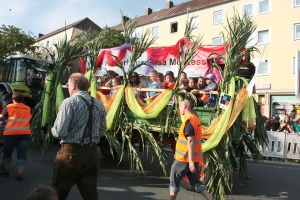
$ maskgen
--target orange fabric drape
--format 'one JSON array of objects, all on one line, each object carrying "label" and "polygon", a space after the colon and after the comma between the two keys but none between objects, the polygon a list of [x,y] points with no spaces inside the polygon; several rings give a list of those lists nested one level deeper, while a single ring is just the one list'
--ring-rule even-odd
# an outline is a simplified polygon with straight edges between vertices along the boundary
[{"label": "orange fabric drape", "polygon": [[[246,88],[242,88],[238,93],[236,96],[235,100],[230,117],[225,133],[226,133],[233,124],[238,116],[241,112],[245,105],[247,101],[247,98],[248,94]],[[214,132],[218,124],[221,119],[223,114],[222,114],[215,118],[209,127],[206,127],[202,126],[203,133],[202,137],[205,139],[208,139]]]},{"label": "orange fabric drape", "polygon": [[117,94],[121,88],[120,86],[119,88],[117,88],[115,92],[111,95],[109,94],[105,95],[103,94],[99,91],[96,92],[97,96],[97,99],[100,100],[103,104],[105,108],[105,109],[107,113],[114,100]]}]

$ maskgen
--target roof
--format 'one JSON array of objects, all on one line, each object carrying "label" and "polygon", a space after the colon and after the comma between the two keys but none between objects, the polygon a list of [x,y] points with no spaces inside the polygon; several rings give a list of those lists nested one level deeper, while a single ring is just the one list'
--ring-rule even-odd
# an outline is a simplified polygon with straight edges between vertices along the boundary
[{"label": "roof", "polygon": [[78,21],[61,28],[49,33],[42,36],[36,39],[35,38],[35,42],[37,42],[52,36],[62,32],[71,28],[77,28],[81,30],[89,30],[87,29],[92,28],[94,30],[101,31],[101,28],[96,24],[88,18],[85,18]]},{"label": "roof", "polygon": [[[189,12],[198,10],[219,4],[229,1],[234,1],[232,0],[193,0],[191,1],[185,2],[174,6],[168,9],[166,8],[156,11],[152,12],[151,14],[147,15],[140,16],[135,19],[139,26],[143,25],[162,20],[168,18],[187,13],[187,11]],[[122,24],[121,23],[117,25],[109,28],[119,30],[123,30]]]}]

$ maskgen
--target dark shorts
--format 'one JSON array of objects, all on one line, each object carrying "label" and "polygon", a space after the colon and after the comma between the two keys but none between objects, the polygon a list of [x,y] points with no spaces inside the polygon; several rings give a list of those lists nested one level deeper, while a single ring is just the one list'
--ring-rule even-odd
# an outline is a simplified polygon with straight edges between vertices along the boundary
[{"label": "dark shorts", "polygon": [[175,160],[171,168],[170,179],[170,191],[177,193],[180,189],[180,183],[184,176],[187,175],[191,185],[195,187],[196,191],[197,192],[201,192],[208,189],[206,187],[199,179],[199,176],[200,168],[198,163],[195,163],[195,167],[197,171],[197,173],[192,173],[189,168],[189,163],[183,162],[181,162],[177,160]]},{"label": "dark shorts", "polygon": [[57,154],[54,165],[53,175],[52,182],[52,186],[58,191],[59,195],[59,199],[66,199],[73,185],[76,184],[81,194],[83,199],[98,200],[97,185],[97,179],[99,168],[99,163],[98,148],[96,144],[92,146],[88,145],[83,146],[74,144],[62,144],[62,145]]}]

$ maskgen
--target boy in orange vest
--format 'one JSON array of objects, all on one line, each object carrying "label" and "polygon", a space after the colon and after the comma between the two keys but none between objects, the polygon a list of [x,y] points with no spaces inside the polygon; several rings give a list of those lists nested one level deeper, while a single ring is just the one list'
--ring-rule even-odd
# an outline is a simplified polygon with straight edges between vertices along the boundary
[{"label": "boy in orange vest", "polygon": [[175,200],[179,191],[180,187],[180,182],[186,174],[189,180],[191,185],[195,187],[196,191],[201,193],[207,200],[211,200],[212,198],[208,192],[206,187],[199,179],[200,168],[198,164],[202,162],[202,136],[201,123],[198,117],[194,114],[193,109],[194,104],[192,100],[187,98],[180,102],[179,107],[181,115],[185,115],[185,119],[182,124],[179,130],[179,135],[176,146],[175,156],[175,160],[171,168],[170,179],[170,199]]}]

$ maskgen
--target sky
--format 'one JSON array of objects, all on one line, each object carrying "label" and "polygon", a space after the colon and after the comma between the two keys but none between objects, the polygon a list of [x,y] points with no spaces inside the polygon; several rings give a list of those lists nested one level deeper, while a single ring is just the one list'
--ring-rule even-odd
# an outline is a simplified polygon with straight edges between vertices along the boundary
[{"label": "sky", "polygon": [[[0,16],[0,25],[12,25],[25,31],[25,33],[32,32],[32,36],[35,37],[40,33],[45,34],[49,33],[65,26],[65,22],[68,25],[87,17],[99,26],[102,27],[106,25],[113,26],[120,23],[120,10],[126,15],[131,18],[145,14],[145,8],[148,7],[155,11],[166,7],[166,0],[8,0],[0,0],[1,9]],[[172,0],[175,6],[176,5],[190,0]]]}]

